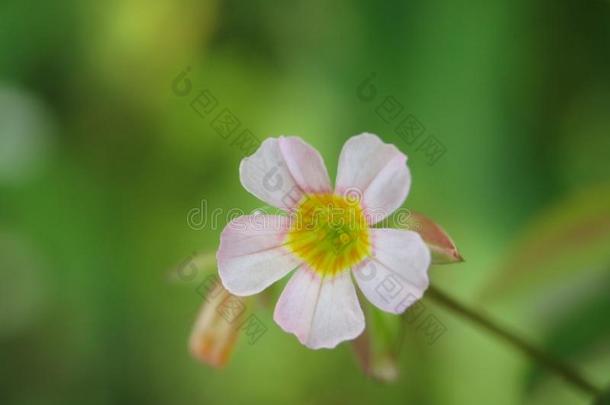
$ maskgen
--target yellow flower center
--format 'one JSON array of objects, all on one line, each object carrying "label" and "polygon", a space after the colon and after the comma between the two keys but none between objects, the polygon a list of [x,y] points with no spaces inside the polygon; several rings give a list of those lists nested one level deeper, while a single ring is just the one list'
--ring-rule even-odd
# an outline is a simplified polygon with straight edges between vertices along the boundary
[{"label": "yellow flower center", "polygon": [[285,241],[288,248],[314,270],[323,275],[333,275],[358,263],[371,254],[371,244],[368,226],[359,202],[347,197],[330,194],[312,194],[304,197],[293,214],[293,220]]}]

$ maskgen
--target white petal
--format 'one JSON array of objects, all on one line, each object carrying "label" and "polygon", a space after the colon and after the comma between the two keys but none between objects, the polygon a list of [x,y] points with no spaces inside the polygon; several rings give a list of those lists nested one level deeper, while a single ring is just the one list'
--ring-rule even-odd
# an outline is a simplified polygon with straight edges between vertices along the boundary
[{"label": "white petal", "polygon": [[371,229],[371,237],[373,241],[373,255],[354,268],[354,276],[359,287],[368,300],[383,311],[394,313],[401,313],[412,304],[422,297],[429,284],[427,271],[430,264],[430,252],[418,233],[412,231],[393,229]]},{"label": "white petal", "polygon": [[297,137],[267,138],[254,154],[243,159],[240,165],[240,177],[242,185],[252,194],[272,206],[288,210],[294,207],[301,199],[304,193],[330,192],[331,188],[327,170],[321,157],[316,150]]},{"label": "white petal", "polygon": [[221,235],[219,248],[217,255],[219,274],[225,288],[234,295],[244,296],[258,293],[296,268],[300,265],[300,261],[282,246],[285,235],[289,227],[289,217],[266,215],[251,215],[240,217],[232,221],[226,226]]},{"label": "white petal", "polygon": [[276,305],[273,318],[284,331],[295,334],[301,343],[312,349],[327,348],[333,348],[342,341],[354,339],[362,333],[366,324],[349,271],[345,271],[335,276],[328,276],[322,277],[310,269],[303,266],[292,277],[282,293]]},{"label": "white petal", "polygon": [[402,205],[409,191],[411,180],[410,172],[406,164],[406,156],[393,145],[383,143],[376,135],[365,133],[351,138],[345,143],[340,156],[335,191],[340,194],[353,196],[359,193],[369,223],[373,224],[382,220]]},{"label": "white petal", "polygon": [[278,140],[281,152],[284,158],[289,170],[297,184],[305,193],[328,193],[332,191],[330,180],[326,167],[322,158],[318,151],[298,137],[280,137]]}]

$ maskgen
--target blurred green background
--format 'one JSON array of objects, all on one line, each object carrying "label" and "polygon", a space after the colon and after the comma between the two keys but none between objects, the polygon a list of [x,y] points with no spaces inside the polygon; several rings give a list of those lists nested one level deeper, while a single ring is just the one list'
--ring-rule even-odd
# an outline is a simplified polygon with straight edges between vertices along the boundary
[{"label": "blurred green background", "polygon": [[[187,224],[187,213],[205,200],[209,209],[254,209],[262,204],[240,187],[237,168],[244,153],[234,142],[237,132],[225,140],[210,125],[217,112],[226,107],[259,139],[282,134],[299,135],[320,150],[333,176],[343,141],[359,132],[375,132],[407,153],[414,183],[405,206],[427,214],[448,229],[466,259],[465,264],[431,268],[432,281],[461,300],[486,311],[579,369],[598,386],[610,383],[610,1],[510,1],[457,3],[445,0],[393,2],[303,1],[299,2],[160,0],[30,2],[7,0],[0,5],[0,404],[144,404],[245,403],[586,404],[591,400],[487,334],[424,299],[424,304],[448,329],[432,346],[410,327],[400,357],[401,375],[395,384],[381,384],[362,375],[348,343],[335,350],[309,351],[272,322],[272,309],[256,310],[269,330],[254,346],[240,340],[230,364],[219,372],[189,356],[187,340],[201,301],[193,283],[174,282],[171,269],[195,252],[215,251],[225,217],[216,229],[194,229]],[[447,150],[432,166],[425,153],[396,134],[396,124],[411,113]],[[219,102],[215,113],[201,118],[190,106],[193,96],[207,88]],[[404,107],[399,118],[386,124],[376,109],[390,95]],[[188,67],[192,93],[180,97],[171,88],[176,77]],[[368,102],[358,97],[358,86],[374,72],[375,100]]]}]

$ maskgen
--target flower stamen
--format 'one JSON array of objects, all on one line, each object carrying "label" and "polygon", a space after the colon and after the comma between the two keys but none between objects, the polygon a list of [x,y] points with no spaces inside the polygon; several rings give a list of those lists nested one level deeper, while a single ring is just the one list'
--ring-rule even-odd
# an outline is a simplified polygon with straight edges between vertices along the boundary
[{"label": "flower stamen", "polygon": [[286,245],[293,253],[304,261],[314,270],[322,275],[333,275],[356,264],[372,253],[369,228],[359,202],[343,196],[332,194],[312,194],[304,197],[293,213],[293,220],[289,231],[286,236]]}]

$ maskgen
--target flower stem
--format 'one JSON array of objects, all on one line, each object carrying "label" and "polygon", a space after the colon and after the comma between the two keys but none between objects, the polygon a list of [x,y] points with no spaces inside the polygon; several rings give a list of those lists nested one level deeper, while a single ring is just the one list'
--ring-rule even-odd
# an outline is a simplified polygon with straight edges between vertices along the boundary
[{"label": "flower stem", "polygon": [[499,337],[520,351],[563,378],[585,392],[595,397],[601,395],[601,390],[593,384],[585,379],[580,373],[569,365],[554,357],[548,353],[534,346],[512,332],[496,323],[486,316],[476,311],[465,306],[438,289],[431,285],[426,292],[425,296],[444,306],[455,313],[466,318]]}]

